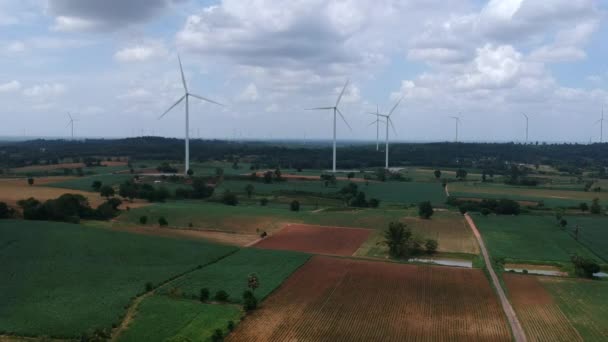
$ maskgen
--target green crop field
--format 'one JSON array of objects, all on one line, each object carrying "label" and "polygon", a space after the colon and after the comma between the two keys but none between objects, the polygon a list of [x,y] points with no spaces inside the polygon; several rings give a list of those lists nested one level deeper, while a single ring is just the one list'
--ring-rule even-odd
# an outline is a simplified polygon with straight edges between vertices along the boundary
[{"label": "green crop field", "polygon": [[558,226],[553,216],[534,216],[530,215],[508,216],[492,216],[484,217],[480,215],[475,215],[474,220],[481,232],[491,255],[495,257],[502,257],[524,261],[544,261],[569,262],[571,255],[575,253],[587,257],[594,257],[593,253],[581,244],[576,241],[565,231]]},{"label": "green crop field", "polygon": [[304,223],[320,225],[369,228],[374,229],[385,229],[389,222],[399,220],[409,212],[402,210],[367,209],[359,210],[348,210],[340,211],[330,210],[317,212],[305,211],[294,212],[285,207],[281,208],[273,207],[264,207],[257,205],[247,205],[229,206],[222,204],[197,201],[179,201],[160,204],[154,204],[124,212],[118,218],[119,222],[138,225],[140,216],[148,216],[148,222],[156,222],[161,215],[167,219],[170,227],[189,227],[191,223],[193,229],[208,229],[239,233],[256,233],[256,230],[269,232],[281,228],[284,223]]},{"label": "green crop field", "polygon": [[566,218],[572,236],[574,236],[574,229],[576,225],[580,225],[579,236],[579,241],[592,251],[598,256],[602,258],[604,262],[608,262],[608,217],[602,216],[568,216]]},{"label": "green crop field", "polygon": [[227,322],[232,321],[237,324],[242,314],[240,307],[233,305],[224,305],[202,304],[197,301],[171,298],[167,296],[153,295],[143,300],[139,306],[134,320],[129,327],[118,338],[118,342],[143,341],[151,342],[158,341],[210,341],[215,329],[220,329],[227,333]]},{"label": "green crop field", "polygon": [[132,298],[143,291],[147,282],[158,284],[182,273],[214,261],[237,250],[232,247],[204,243],[196,241],[164,238],[132,234],[70,224],[33,221],[0,220],[0,267],[2,274],[0,285],[0,331],[24,335],[43,335],[61,337],[77,337],[84,332],[99,328],[110,328],[113,323],[118,323]]},{"label": "green crop field", "polygon": [[218,262],[191,273],[171,284],[171,287],[176,287],[187,297],[197,298],[202,288],[208,288],[212,297],[218,290],[225,290],[229,295],[229,301],[237,303],[242,302],[242,294],[247,289],[247,279],[249,274],[256,273],[259,279],[259,288],[254,291],[258,299],[263,299],[275,289],[298,268],[308,260],[309,254],[285,251],[265,250],[252,248],[242,249]]},{"label": "green crop field", "polygon": [[543,284],[549,291],[556,300],[558,305],[568,319],[578,331],[585,341],[604,341],[608,340],[608,282],[604,281],[596,281],[565,279],[561,279],[541,278]]},{"label": "green crop field", "polygon": [[95,181],[101,181],[103,185],[107,185],[114,186],[118,185],[123,182],[132,178],[133,176],[129,174],[99,174],[101,175],[96,175],[77,178],[60,182],[47,184],[49,186],[63,188],[86,191],[93,191],[92,184]]}]

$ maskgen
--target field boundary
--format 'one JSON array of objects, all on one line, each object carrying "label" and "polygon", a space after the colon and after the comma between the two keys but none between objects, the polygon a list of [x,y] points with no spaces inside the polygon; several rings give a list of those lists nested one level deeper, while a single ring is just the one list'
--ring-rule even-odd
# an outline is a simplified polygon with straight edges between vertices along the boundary
[{"label": "field boundary", "polygon": [[466,220],[478,241],[487,268],[497,293],[505,314],[507,317],[515,342],[526,342],[527,340],[525,333],[521,324],[518,319],[516,314],[506,295],[494,270],[487,250],[480,233],[471,217],[468,213],[464,215]]}]

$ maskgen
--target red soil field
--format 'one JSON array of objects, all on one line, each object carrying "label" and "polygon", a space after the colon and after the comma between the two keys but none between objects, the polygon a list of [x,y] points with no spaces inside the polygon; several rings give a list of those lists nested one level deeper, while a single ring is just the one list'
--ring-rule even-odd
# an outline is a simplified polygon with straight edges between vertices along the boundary
[{"label": "red soil field", "polygon": [[423,266],[315,256],[297,271],[252,314],[246,317],[228,337],[227,341],[436,341],[511,341],[510,331],[498,300],[482,270],[431,266]]},{"label": "red soil field", "polygon": [[278,232],[258,242],[254,247],[269,249],[289,250],[320,254],[350,256],[367,240],[372,230],[356,228],[329,227],[299,224],[288,224]]},{"label": "red soil field", "polygon": [[505,273],[503,277],[509,293],[510,300],[520,320],[529,341],[581,341],[583,340],[576,329],[571,324],[558,306],[554,301],[550,293],[546,291],[542,284],[536,276],[530,276]]}]

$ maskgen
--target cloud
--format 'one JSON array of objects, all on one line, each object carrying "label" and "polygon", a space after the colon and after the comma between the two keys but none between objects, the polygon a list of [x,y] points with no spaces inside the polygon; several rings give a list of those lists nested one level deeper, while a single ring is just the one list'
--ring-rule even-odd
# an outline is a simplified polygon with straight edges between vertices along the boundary
[{"label": "cloud", "polygon": [[251,83],[250,84],[246,86],[244,90],[241,92],[237,98],[238,101],[243,102],[253,102],[257,101],[259,97],[257,88],[255,84]]},{"label": "cloud", "polygon": [[0,83],[0,93],[5,93],[17,91],[21,88],[21,85],[19,81],[13,80],[6,83]]},{"label": "cloud", "polygon": [[60,83],[50,83],[52,84],[44,83],[46,84],[35,85],[31,87],[23,89],[23,94],[28,97],[35,98],[50,98],[59,95],[64,94],[67,90],[66,86]]},{"label": "cloud", "polygon": [[160,57],[163,57],[167,55],[167,50],[161,42],[147,42],[149,43],[139,44],[121,49],[114,54],[114,59],[120,62],[141,62],[149,60]]},{"label": "cloud", "polygon": [[146,98],[150,97],[151,93],[147,90],[143,88],[134,88],[136,89],[131,89],[129,90],[125,93],[117,96],[116,98],[119,99],[139,99]]},{"label": "cloud", "polygon": [[56,17],[52,29],[59,31],[84,31],[116,29],[126,26],[145,21],[157,15],[173,3],[182,1],[172,0],[106,0],[102,1],[90,0],[48,0],[48,7],[49,13]]}]

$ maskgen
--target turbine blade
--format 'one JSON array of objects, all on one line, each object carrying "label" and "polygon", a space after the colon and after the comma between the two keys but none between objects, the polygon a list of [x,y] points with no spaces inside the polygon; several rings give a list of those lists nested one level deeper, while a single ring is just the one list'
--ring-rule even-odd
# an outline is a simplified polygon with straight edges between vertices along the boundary
[{"label": "turbine blade", "polygon": [[396,137],[398,135],[396,130],[391,119],[389,118],[388,117],[388,122],[390,125]]},{"label": "turbine blade", "polygon": [[373,121],[366,126],[371,126],[378,123],[378,120],[375,120]]},{"label": "turbine blade", "polygon": [[70,120],[74,120],[73,119],[70,113],[67,113],[68,117],[69,115]]},{"label": "turbine blade", "polygon": [[348,127],[352,132],[352,127],[350,126],[341,112],[337,107],[336,110],[337,111],[344,122]]},{"label": "turbine blade", "polygon": [[72,121],[70,121],[66,124],[65,128],[66,127],[70,126],[71,123],[72,125]]},{"label": "turbine blade", "polygon": [[308,108],[304,110],[327,110],[334,109],[334,107],[316,107],[314,108]]},{"label": "turbine blade", "polygon": [[390,116],[395,110],[403,99],[404,97],[403,95],[396,103],[389,113],[388,116]]},{"label": "turbine blade", "polygon": [[178,100],[157,119],[161,119],[163,117],[176,106],[187,96],[185,95],[183,95],[183,96],[178,99],[180,100]]},{"label": "turbine blade", "polygon": [[339,104],[341,100],[349,83],[349,80],[347,80],[336,102],[335,108],[336,106],[337,108]]},{"label": "turbine blade", "polygon": [[188,91],[184,74],[182,65],[180,57],[178,53],[178,60],[180,69],[181,77],[185,91],[187,92]]},{"label": "turbine blade", "polygon": [[191,96],[192,96],[201,100],[215,104],[221,106],[225,106],[222,104],[217,102],[201,96],[195,94],[189,93],[187,94]]}]

